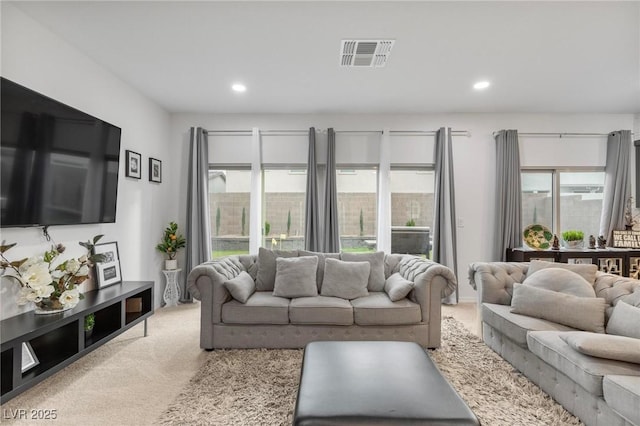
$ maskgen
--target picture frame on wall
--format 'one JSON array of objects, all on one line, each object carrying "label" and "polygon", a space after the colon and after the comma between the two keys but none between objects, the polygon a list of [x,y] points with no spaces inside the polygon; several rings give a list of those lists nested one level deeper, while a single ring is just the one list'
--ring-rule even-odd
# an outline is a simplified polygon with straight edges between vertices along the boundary
[{"label": "picture frame on wall", "polygon": [[141,160],[142,159],[141,154],[130,150],[126,150],[126,159],[125,166],[126,170],[125,173],[126,177],[129,177],[137,179],[141,179],[141,169],[142,165]]},{"label": "picture frame on wall", "polygon": [[22,342],[22,351],[21,372],[23,373],[38,365],[40,363],[34,351],[29,342]]},{"label": "picture frame on wall", "polygon": [[154,158],[149,158],[149,181],[157,183],[162,183],[162,161]]},{"label": "picture frame on wall", "polygon": [[93,254],[101,254],[105,256],[104,262],[96,262],[95,266],[96,282],[99,288],[101,288],[116,284],[121,282],[121,272],[117,242],[108,242],[94,245]]}]

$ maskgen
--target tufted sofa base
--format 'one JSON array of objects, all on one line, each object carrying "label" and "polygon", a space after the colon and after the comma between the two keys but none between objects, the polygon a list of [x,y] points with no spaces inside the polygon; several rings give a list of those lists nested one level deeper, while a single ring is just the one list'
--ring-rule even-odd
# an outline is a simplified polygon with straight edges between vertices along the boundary
[{"label": "tufted sofa base", "polygon": [[569,411],[591,426],[634,426],[612,410],[603,398],[597,397],[587,391],[578,384],[556,369],[549,365],[527,349],[520,346],[508,338],[498,330],[483,322],[483,340],[488,346],[511,364],[545,392]]},{"label": "tufted sofa base", "polygon": [[[348,340],[353,341],[412,341],[427,347],[430,341],[440,341],[440,327],[430,327],[426,324],[420,324],[400,326],[365,326],[297,325],[293,324],[283,325],[245,325],[213,324],[213,333],[216,337],[213,347],[209,349],[232,348],[236,349],[257,348],[284,348],[291,349],[305,347],[307,343],[314,341]],[[429,333],[437,332],[439,336],[433,336],[429,339]]]}]

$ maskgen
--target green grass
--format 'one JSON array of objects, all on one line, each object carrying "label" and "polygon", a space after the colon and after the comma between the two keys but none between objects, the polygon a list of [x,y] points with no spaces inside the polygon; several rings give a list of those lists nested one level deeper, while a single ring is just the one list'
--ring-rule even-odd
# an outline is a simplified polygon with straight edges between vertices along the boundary
[{"label": "green grass", "polygon": [[248,250],[214,250],[212,253],[213,257],[211,258],[216,259],[223,257],[233,255],[239,255],[248,254]]},{"label": "green grass", "polygon": [[349,253],[372,253],[376,251],[375,248],[361,247],[355,247],[353,248],[345,248],[341,249],[342,252]]}]

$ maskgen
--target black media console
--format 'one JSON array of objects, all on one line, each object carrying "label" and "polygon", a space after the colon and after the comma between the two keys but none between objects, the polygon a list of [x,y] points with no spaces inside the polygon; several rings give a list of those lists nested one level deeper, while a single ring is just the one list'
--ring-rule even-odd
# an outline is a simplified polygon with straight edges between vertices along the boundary
[{"label": "black media console", "polygon": [[[153,281],[129,281],[123,283],[84,293],[85,298],[74,308],[61,313],[41,315],[37,315],[32,311],[2,320],[0,332],[1,340],[1,356],[0,363],[1,373],[0,386],[1,392],[0,403],[4,403],[38,383],[137,324],[144,321],[144,334],[147,335],[146,319],[153,314]],[[34,359],[38,360],[33,366],[23,371],[22,358],[22,348],[33,351]],[[92,335],[85,337],[84,326],[84,318],[91,313],[95,313],[95,326]],[[126,312],[127,301],[138,307],[128,310],[140,312]]]}]

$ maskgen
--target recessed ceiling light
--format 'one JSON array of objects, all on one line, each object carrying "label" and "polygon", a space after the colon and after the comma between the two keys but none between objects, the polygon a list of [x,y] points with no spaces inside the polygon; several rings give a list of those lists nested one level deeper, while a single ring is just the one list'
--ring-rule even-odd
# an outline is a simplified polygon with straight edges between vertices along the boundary
[{"label": "recessed ceiling light", "polygon": [[236,92],[244,92],[247,90],[245,85],[240,83],[236,83],[232,85],[232,90],[234,90]]},{"label": "recessed ceiling light", "polygon": [[488,88],[490,85],[491,84],[487,81],[481,81],[474,84],[473,88],[477,90],[480,90]]}]

